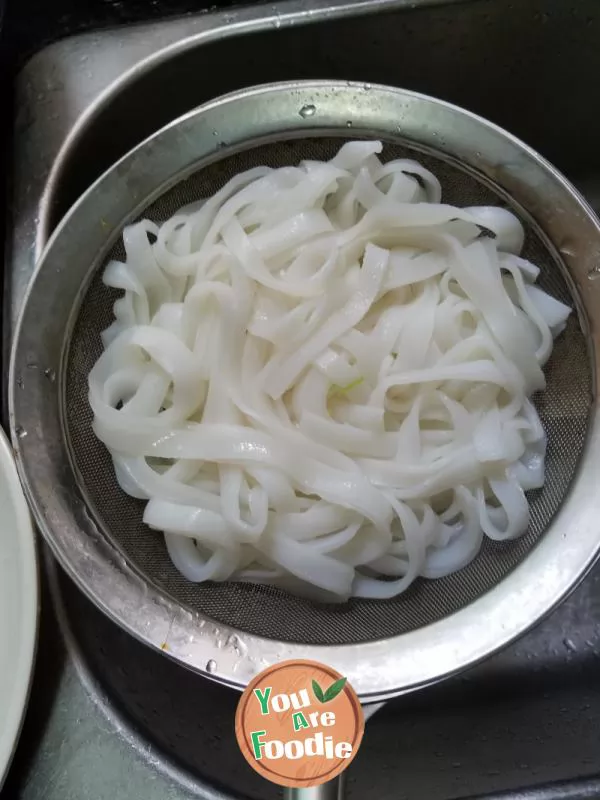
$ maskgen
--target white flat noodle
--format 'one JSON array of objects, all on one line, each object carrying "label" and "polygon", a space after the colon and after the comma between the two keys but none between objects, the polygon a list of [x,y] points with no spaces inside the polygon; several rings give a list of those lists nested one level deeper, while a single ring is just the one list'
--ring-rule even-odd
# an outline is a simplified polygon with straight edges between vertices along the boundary
[{"label": "white flat noodle", "polygon": [[571,311],[569,307],[546,293],[536,286],[527,285],[525,290],[530,300],[534,305],[548,327],[559,332],[563,330]]},{"label": "white flat noodle", "polygon": [[[545,385],[542,369],[571,310],[534,285],[540,269],[519,256],[524,237],[522,223],[507,209],[486,207],[462,209],[442,204],[440,182],[416,161],[380,161],[381,142],[347,142],[329,163],[310,161],[282,169],[256,168],[235,177],[213,197],[188,205],[160,225],[145,220],[124,229],[125,261],[107,264],[104,283],[124,293],[114,304],[115,321],[103,334],[105,350],[88,376],[94,432],[110,450],[119,486],[128,494],[146,501],[144,522],[163,534],[172,562],[190,582],[233,580],[264,582],[317,599],[343,601],[352,596],[385,599],[404,591],[418,577],[437,579],[463,568],[478,554],[484,536],[496,540],[516,539],[528,528],[529,509],[525,492],[543,486],[546,437],[529,395]],[[495,235],[481,238],[482,227]]]},{"label": "white flat noodle", "polygon": [[496,246],[500,251],[519,255],[523,247],[525,236],[523,226],[516,216],[505,208],[499,207],[480,206],[466,209],[481,226],[490,231],[496,236]]}]

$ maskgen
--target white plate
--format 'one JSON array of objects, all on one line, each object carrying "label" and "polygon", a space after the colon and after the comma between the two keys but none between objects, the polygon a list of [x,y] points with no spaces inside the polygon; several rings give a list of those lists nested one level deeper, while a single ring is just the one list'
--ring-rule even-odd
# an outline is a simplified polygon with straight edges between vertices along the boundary
[{"label": "white plate", "polygon": [[28,698],[37,640],[38,610],[38,569],[34,530],[26,501],[19,481],[11,446],[0,428],[0,789],[8,770],[18,739]]}]

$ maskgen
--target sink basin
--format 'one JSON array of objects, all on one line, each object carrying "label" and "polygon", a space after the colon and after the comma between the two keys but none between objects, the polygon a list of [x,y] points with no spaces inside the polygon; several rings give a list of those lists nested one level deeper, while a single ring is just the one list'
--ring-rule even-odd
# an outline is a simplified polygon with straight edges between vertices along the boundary
[{"label": "sink basin", "polygon": [[[600,17],[597,0],[533,0],[385,1],[337,3],[331,2],[283,2],[81,35],[53,44],[32,57],[18,81],[13,183],[5,289],[5,353],[35,260],[53,228],[82,191],[121,155],[170,120],[215,96],[252,84],[299,78],[338,78],[397,85],[455,102],[509,129],[555,163],[600,210],[600,115],[590,110],[589,78],[600,69]],[[245,763],[234,741],[233,718],[237,695],[187,672],[132,639],[97,611],[46,556],[47,595],[38,671],[28,722],[6,791],[18,798],[191,798],[276,798],[282,793],[259,778]],[[372,718],[359,754],[348,773],[349,798],[426,798],[430,800],[471,797],[586,798],[600,796],[598,733],[600,724],[600,570],[596,569],[558,610],[521,641],[467,673],[420,693],[395,700]]]}]

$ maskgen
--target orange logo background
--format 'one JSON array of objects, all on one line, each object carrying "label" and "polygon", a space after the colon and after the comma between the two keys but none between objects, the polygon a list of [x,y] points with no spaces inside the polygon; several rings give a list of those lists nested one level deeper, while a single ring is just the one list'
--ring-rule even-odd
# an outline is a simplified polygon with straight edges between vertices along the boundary
[{"label": "orange logo background", "polygon": [[239,702],[236,715],[236,736],[243,755],[254,769],[273,783],[289,787],[307,787],[320,785],[336,777],[347,767],[356,754],[364,733],[364,716],[357,695],[340,674],[326,665],[311,661],[295,660],[274,665],[262,672],[248,685]]}]

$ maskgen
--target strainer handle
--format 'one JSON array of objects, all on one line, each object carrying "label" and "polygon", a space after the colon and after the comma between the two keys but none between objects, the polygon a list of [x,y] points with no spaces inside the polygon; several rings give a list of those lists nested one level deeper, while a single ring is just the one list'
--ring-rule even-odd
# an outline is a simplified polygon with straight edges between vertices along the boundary
[{"label": "strainer handle", "polygon": [[344,772],[337,778],[320,786],[308,788],[288,788],[284,790],[284,800],[343,800],[344,794]]},{"label": "strainer handle", "polygon": [[[320,786],[308,788],[284,788],[284,800],[343,800],[345,792],[345,773],[341,773],[338,777],[331,781]],[[385,705],[385,702],[363,704],[364,718],[366,722],[379,710]]]}]

